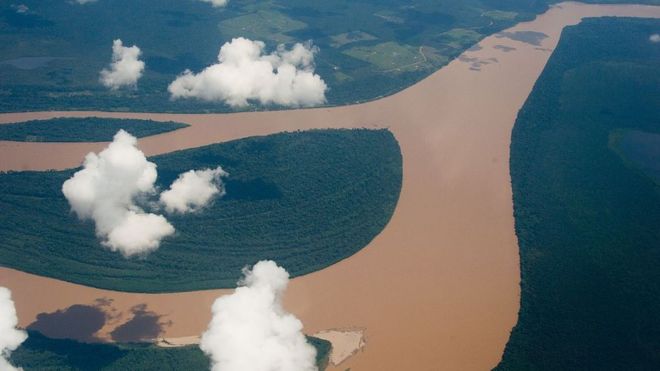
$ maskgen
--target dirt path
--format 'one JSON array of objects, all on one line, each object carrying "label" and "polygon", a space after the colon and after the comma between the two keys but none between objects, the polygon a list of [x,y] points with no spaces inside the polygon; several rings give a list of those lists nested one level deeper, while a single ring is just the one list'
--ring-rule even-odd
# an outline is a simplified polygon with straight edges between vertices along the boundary
[{"label": "dirt path", "polygon": [[[365,104],[335,108],[221,115],[186,115],[94,113],[33,113],[0,115],[1,122],[60,116],[89,116],[128,117],[179,121],[191,124],[189,128],[140,140],[140,147],[151,155],[220,141],[287,130],[335,127],[389,127],[400,143],[405,163],[401,198],[390,224],[371,244],[352,257],[316,273],[294,279],[286,298],[286,307],[302,319],[308,334],[331,328],[364,328],[367,345],[364,350],[341,365],[341,370],[488,370],[497,364],[516,319],[519,303],[519,260],[514,228],[508,160],[511,129],[517,114],[550,55],[564,26],[577,23],[582,16],[610,15],[660,17],[660,7],[626,6],[599,6],[563,3],[531,22],[515,26],[507,32],[532,31],[547,34],[540,46],[492,36],[464,56],[490,62],[473,71],[470,64],[457,59],[430,77],[396,95]],[[97,298],[108,298],[119,317],[106,324],[101,335],[130,318],[129,307],[145,303],[148,309],[162,316],[166,338],[201,334],[209,319],[211,302],[224,290],[156,295],[121,293],[90,288],[0,268],[0,285],[12,288],[22,326],[30,324],[40,312],[51,312],[77,304],[92,304]],[[101,149],[105,144],[0,143],[0,169],[42,169],[77,166],[86,152]],[[514,48],[506,52],[496,44]]]}]

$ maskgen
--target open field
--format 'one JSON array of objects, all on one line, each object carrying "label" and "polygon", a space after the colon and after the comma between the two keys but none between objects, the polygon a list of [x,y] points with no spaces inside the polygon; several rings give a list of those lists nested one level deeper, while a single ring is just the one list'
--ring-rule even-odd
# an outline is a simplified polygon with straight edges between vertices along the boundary
[{"label": "open field", "polygon": [[[617,370],[652,370],[660,363],[657,347],[660,324],[656,314],[660,311],[660,275],[657,268],[660,264],[660,194],[653,178],[636,168],[657,165],[660,127],[660,46],[651,42],[648,37],[660,28],[660,20],[602,18],[589,20],[565,30],[558,46],[519,115],[513,133],[511,152],[511,169],[517,234],[520,244],[522,275],[522,295],[519,321],[512,334],[498,370],[544,369]],[[625,161],[610,149],[611,132],[625,128],[628,132],[619,147],[628,157]],[[628,167],[629,160],[638,165]]]},{"label": "open field", "polygon": [[335,47],[341,47],[348,44],[362,41],[366,41],[377,40],[377,38],[365,32],[359,31],[352,31],[336,35],[330,37],[332,41],[332,45]]},{"label": "open field", "polygon": [[416,49],[409,46],[405,46],[392,42],[389,42],[366,47],[358,46],[347,50],[343,53],[354,58],[365,61],[374,65],[383,70],[390,70],[398,68],[409,68],[422,62],[425,62],[423,55]]},{"label": "open field", "polygon": [[[578,23],[583,16],[614,15],[660,17],[660,9],[641,6],[590,6],[565,2],[532,22],[517,25],[507,32],[535,31],[546,35],[538,46],[504,37],[488,37],[463,56],[480,60],[498,59],[474,71],[470,64],[457,59],[422,82],[393,96],[365,104],[345,107],[219,115],[172,115],[125,113],[93,113],[97,115],[182,121],[191,124],[189,128],[140,140],[140,146],[150,155],[222,141],[289,130],[335,127],[388,127],[398,141],[403,155],[404,176],[400,200],[388,226],[364,249],[351,257],[320,271],[293,280],[287,293],[286,307],[304,322],[306,334],[334,328],[365,328],[366,349],[339,366],[341,370],[438,369],[484,370],[498,364],[511,329],[516,322],[519,300],[519,270],[508,162],[511,130],[516,117],[543,68],[565,25]],[[167,337],[199,335],[208,322],[210,304],[223,290],[156,295],[119,293],[85,287],[0,268],[0,283],[13,291],[22,325],[29,325],[40,312],[50,313],[77,304],[93,303],[97,298],[113,298],[113,307],[122,314],[138,304],[146,304],[172,324],[164,331]],[[104,144],[83,143],[69,144],[19,143],[0,142],[1,169],[59,169],[75,166],[86,152],[103,148]],[[2,115],[0,121],[15,121],[62,114],[55,112]],[[114,327],[108,324],[98,334],[107,337]],[[89,116],[90,112],[71,112],[72,116]],[[516,47],[506,52],[496,46]],[[58,153],[57,158],[45,154]]]},{"label": "open field", "polygon": [[166,190],[179,174],[188,170],[221,167],[230,175],[224,179],[227,194],[199,212],[188,215],[167,215],[177,234],[164,240],[159,249],[142,258],[125,259],[119,254],[103,247],[95,235],[93,222],[80,222],[72,211],[61,190],[62,185],[78,168],[61,171],[0,173],[0,264],[27,272],[100,288],[136,292],[172,292],[236,287],[242,268],[262,260],[275,260],[294,277],[319,270],[348,257],[367,245],[387,224],[395,208],[401,187],[401,157],[397,143],[391,133],[385,130],[325,130],[279,134],[263,137],[254,137],[151,157],[158,170],[157,188]]},{"label": "open field", "polygon": [[463,50],[470,47],[478,42],[481,37],[481,35],[473,30],[469,29],[455,28],[442,33],[439,37],[443,39],[446,47],[456,50]]},{"label": "open field", "polygon": [[511,20],[515,19],[518,14],[515,12],[509,11],[493,10],[492,10],[482,13],[482,15],[490,18],[494,20],[495,21],[502,21]]},{"label": "open field", "polygon": [[298,30],[306,28],[307,24],[293,19],[280,12],[276,11],[263,10],[229,19],[220,22],[219,27],[222,34],[229,39],[237,37],[242,37],[259,40],[263,39],[277,43],[290,43],[297,40],[285,34]]},{"label": "open field", "polygon": [[37,120],[18,123],[7,123],[0,126],[0,140],[13,141],[42,142],[97,142],[110,141],[119,129],[124,129],[138,138],[164,133],[183,128],[189,125],[172,122],[158,122],[147,120],[129,120],[89,117],[91,118],[57,118],[45,120]]}]

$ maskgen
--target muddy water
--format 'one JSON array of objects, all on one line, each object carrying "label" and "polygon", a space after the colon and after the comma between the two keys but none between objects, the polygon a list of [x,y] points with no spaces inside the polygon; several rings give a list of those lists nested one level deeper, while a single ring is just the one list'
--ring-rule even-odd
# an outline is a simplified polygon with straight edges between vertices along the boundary
[{"label": "muddy water", "polygon": [[[626,6],[602,6],[562,3],[533,21],[516,25],[504,35],[487,37],[476,47],[423,81],[395,95],[370,103],[336,108],[220,115],[181,115],[85,112],[81,113],[28,113],[0,115],[2,122],[61,116],[88,116],[129,117],[179,121],[191,124],[189,128],[140,140],[140,147],[151,155],[226,140],[287,130],[350,127],[387,127],[396,135],[403,153],[404,178],[400,201],[388,227],[368,246],[350,258],[316,273],[294,279],[286,296],[286,307],[302,319],[308,334],[331,328],[365,328],[366,349],[340,365],[342,370],[476,370],[489,369],[497,364],[516,318],[519,304],[519,263],[513,216],[508,162],[510,134],[516,116],[542,70],[564,26],[577,23],[582,17],[606,15],[660,17],[660,7]],[[0,269],[0,284],[13,290],[21,323],[26,326],[34,321],[38,313],[60,311],[74,304],[92,305],[99,297],[115,312],[96,336],[107,336],[114,328],[130,319],[130,308],[143,303],[160,321],[164,337],[180,337],[200,334],[209,320],[211,303],[223,290],[155,295],[122,293],[95,289],[30,275],[9,269]],[[102,148],[105,144],[0,143],[0,170],[64,168],[78,165],[85,153]]]}]

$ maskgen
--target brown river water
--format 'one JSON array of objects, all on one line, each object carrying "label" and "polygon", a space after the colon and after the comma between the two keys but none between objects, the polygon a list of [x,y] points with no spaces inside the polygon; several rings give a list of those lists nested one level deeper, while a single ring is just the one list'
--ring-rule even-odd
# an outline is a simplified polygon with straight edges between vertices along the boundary
[{"label": "brown river water", "polygon": [[[400,200],[390,223],[369,245],[351,257],[318,272],[293,279],[286,295],[285,306],[303,321],[306,334],[334,328],[363,328],[367,346],[336,369],[362,370],[486,370],[498,364],[519,310],[519,257],[515,233],[509,169],[510,134],[515,118],[547,61],[564,26],[578,23],[582,17],[606,15],[660,17],[660,7],[585,5],[577,3],[562,3],[530,22],[519,24],[499,35],[490,36],[439,71],[402,92],[369,103],[332,108],[226,114],[177,114],[70,112],[17,113],[0,115],[0,123],[63,116],[129,117],[179,121],[191,124],[188,128],[139,140],[139,147],[151,155],[254,135],[317,128],[389,128],[399,141],[403,156],[403,184]],[[155,318],[163,337],[198,336],[208,325],[212,300],[229,290],[218,290],[165,294],[139,294],[100,290],[0,267],[0,285],[12,289],[22,327],[33,323],[39,313],[43,328],[75,327],[77,322],[66,325],[66,309],[73,305],[95,306],[112,315],[94,336],[106,340],[113,329],[131,318],[131,308],[143,304],[141,316]],[[106,143],[26,143],[0,142],[0,170],[37,169],[59,169],[77,166],[87,152],[100,150]],[[56,324],[47,324],[47,319],[58,319]]]}]

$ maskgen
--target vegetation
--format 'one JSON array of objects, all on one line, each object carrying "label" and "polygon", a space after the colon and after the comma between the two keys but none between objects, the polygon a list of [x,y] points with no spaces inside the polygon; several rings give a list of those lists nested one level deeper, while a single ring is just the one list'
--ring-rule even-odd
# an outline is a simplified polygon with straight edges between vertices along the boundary
[{"label": "vegetation", "polygon": [[0,140],[39,142],[90,142],[111,141],[114,135],[120,128],[129,132],[134,136],[139,138],[172,131],[189,126],[185,124],[172,122],[159,122],[150,120],[120,119],[90,117],[88,118],[57,118],[45,120],[34,120],[25,122],[0,125]]},{"label": "vegetation", "polygon": [[[219,112],[232,110],[223,104],[192,100],[169,100],[167,85],[186,69],[197,72],[216,61],[220,46],[234,37],[242,36],[265,41],[271,51],[280,43],[313,41],[321,49],[316,59],[317,71],[329,86],[328,105],[336,105],[368,100],[396,92],[420,80],[439,68],[484,37],[509,27],[518,22],[531,19],[556,0],[417,0],[413,2],[401,0],[341,0],[311,3],[305,0],[230,1],[226,8],[213,8],[206,2],[191,0],[122,0],[87,2],[23,0],[29,10],[21,12],[14,3],[4,1],[0,11],[0,112],[61,109],[166,112]],[[141,48],[147,69],[136,90],[110,91],[99,84],[99,71],[110,63],[112,39],[121,38],[127,46],[135,44]],[[615,2],[641,2],[659,4],[660,0],[621,0]],[[614,2],[600,0],[587,2]]]},{"label": "vegetation", "polygon": [[520,246],[522,295],[519,319],[507,346],[498,370],[655,370],[660,363],[660,228],[660,190],[649,174],[640,171],[610,149],[611,132],[634,130],[657,136],[660,132],[660,73],[660,47],[648,38],[660,28],[660,21],[647,19],[602,18],[587,20],[564,31],[559,44],[517,118],[513,132],[511,150],[511,170],[516,228]]},{"label": "vegetation", "polygon": [[[179,370],[196,371],[209,370],[210,366],[209,360],[196,345],[173,348],[163,348],[148,344],[91,344],[68,340],[53,339],[46,337],[35,331],[29,331],[29,337],[11,356],[11,363],[26,370],[88,371],[122,371],[126,370],[145,371],[152,370],[156,371]],[[321,371],[326,368],[331,347],[330,343],[321,339],[308,337],[309,342],[317,349],[317,363]]]},{"label": "vegetation", "polygon": [[397,142],[388,130],[325,130],[279,134],[263,137],[255,137],[167,154],[151,158],[158,166],[160,189],[166,189],[182,171],[221,166],[230,174],[225,183],[227,195],[200,212],[186,215],[167,215],[178,233],[164,241],[159,249],[143,259],[127,259],[102,247],[94,234],[93,222],[78,222],[61,191],[62,183],[77,170],[38,172],[12,172],[0,174],[0,264],[33,273],[91,286],[122,291],[153,292],[169,292],[234,287],[243,267],[264,259],[272,259],[296,276],[322,269],[353,254],[368,244],[387,224],[398,200],[402,178],[402,159]]},{"label": "vegetation", "polygon": [[660,134],[649,133],[635,130],[615,130],[610,135],[610,148],[621,156],[622,160],[632,167],[637,169],[653,179],[660,185]]}]

